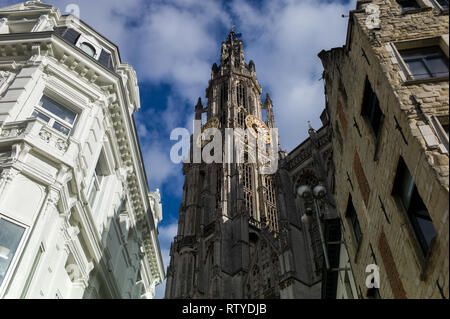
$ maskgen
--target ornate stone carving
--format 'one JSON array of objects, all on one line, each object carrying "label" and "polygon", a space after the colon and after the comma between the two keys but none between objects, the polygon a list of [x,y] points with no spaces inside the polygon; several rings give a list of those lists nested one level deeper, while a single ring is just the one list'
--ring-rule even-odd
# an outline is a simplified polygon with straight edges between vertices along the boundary
[{"label": "ornate stone carving", "polygon": [[75,240],[80,232],[80,230],[77,226],[67,227],[67,232],[71,240]]},{"label": "ornate stone carving", "polygon": [[49,143],[52,135],[48,131],[42,130],[39,133],[39,135],[43,141],[46,141],[44,142]]},{"label": "ornate stone carving", "polygon": [[5,180],[6,182],[10,182],[18,175],[19,171],[13,168],[8,168],[10,169],[4,169],[0,174],[0,181]]},{"label": "ornate stone carving", "polygon": [[50,204],[57,205],[58,202],[60,198],[60,196],[59,192],[55,190],[51,190],[48,195],[48,201]]},{"label": "ornate stone carving", "polygon": [[25,130],[25,128],[12,128],[10,129],[4,129],[2,130],[0,135],[1,137],[5,137],[10,138],[19,136],[23,134]]},{"label": "ornate stone carving", "polygon": [[67,141],[59,138],[58,140],[57,138],[56,144],[56,148],[61,151],[66,151],[68,147],[68,145]]}]

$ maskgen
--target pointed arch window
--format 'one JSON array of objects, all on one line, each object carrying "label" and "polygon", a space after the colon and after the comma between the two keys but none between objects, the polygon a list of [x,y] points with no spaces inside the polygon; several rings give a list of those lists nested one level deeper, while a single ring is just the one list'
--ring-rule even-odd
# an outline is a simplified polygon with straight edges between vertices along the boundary
[{"label": "pointed arch window", "polygon": [[245,86],[241,83],[240,82],[237,86],[236,90],[237,94],[237,102],[238,106],[242,107],[245,109],[247,108],[246,97],[246,90]]},{"label": "pointed arch window", "polygon": [[265,176],[264,179],[266,189],[265,196],[265,200],[267,216],[266,217],[268,225],[270,230],[274,232],[278,232],[278,218],[276,204],[275,190],[274,192],[272,177],[270,176]]},{"label": "pointed arch window", "polygon": [[244,198],[244,202],[245,206],[248,210],[252,219],[255,219],[256,216],[254,215],[253,206],[253,174],[252,166],[249,164],[245,164],[243,167],[243,178]]}]

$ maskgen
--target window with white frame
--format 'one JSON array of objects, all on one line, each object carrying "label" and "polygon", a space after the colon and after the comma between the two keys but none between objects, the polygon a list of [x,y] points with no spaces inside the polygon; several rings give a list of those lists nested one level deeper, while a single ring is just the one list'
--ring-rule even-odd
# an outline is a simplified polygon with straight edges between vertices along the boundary
[{"label": "window with white frame", "polygon": [[41,262],[42,256],[45,252],[44,245],[42,242],[38,249],[38,251],[33,262],[32,267],[29,273],[23,290],[20,299],[22,299],[26,298],[28,292],[35,277],[36,272]]},{"label": "window with white frame", "polygon": [[430,117],[430,121],[433,127],[441,142],[441,149],[443,153],[449,153],[450,150],[449,145],[449,116],[447,115],[431,115]]},{"label": "window with white frame", "polygon": [[39,103],[35,108],[32,115],[33,117],[37,117],[46,122],[48,126],[53,128],[65,135],[69,136],[74,126],[75,122],[77,118],[77,113],[76,113],[50,98],[44,95],[41,99]]},{"label": "window with white frame", "polygon": [[16,254],[26,229],[18,224],[13,222],[12,220],[7,219],[0,215],[0,287],[1,287]]},{"label": "window with white frame", "polygon": [[435,45],[435,46],[424,47],[399,50],[399,53],[408,69],[409,73],[411,79],[426,79],[433,78],[448,77],[449,73],[449,62],[447,57],[439,46]]},{"label": "window with white frame", "polygon": [[449,63],[448,57],[449,53],[448,40],[448,33],[441,36],[396,42],[389,45],[388,49],[393,52],[395,58],[393,62],[399,64],[401,70],[399,74],[404,81],[418,81],[422,82],[447,80],[449,75]]},{"label": "window with white frame", "polygon": [[434,3],[436,7],[437,7],[443,11],[448,11],[449,9],[449,0],[433,0]]}]

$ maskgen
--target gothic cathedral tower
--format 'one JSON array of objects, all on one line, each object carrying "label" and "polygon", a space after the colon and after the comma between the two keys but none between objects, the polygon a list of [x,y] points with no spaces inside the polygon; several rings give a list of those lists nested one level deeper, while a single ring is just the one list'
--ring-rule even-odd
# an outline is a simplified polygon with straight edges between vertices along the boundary
[{"label": "gothic cathedral tower", "polygon": [[[249,142],[243,153],[243,161],[227,163],[183,163],[183,173],[185,177],[182,203],[180,207],[177,236],[171,246],[171,259],[167,275],[166,298],[268,298],[299,297],[291,292],[287,292],[281,281],[289,279],[296,274],[294,262],[296,253],[291,252],[283,255],[283,248],[287,250],[289,240],[285,230],[290,230],[289,218],[284,218],[285,231],[279,229],[279,216],[287,216],[287,212],[279,213],[277,207],[277,197],[275,182],[277,174],[269,175],[260,174],[258,160],[252,159],[251,147]],[[243,45],[232,30],[222,45],[220,67],[214,63],[206,95],[208,102],[204,108],[200,98],[195,108],[195,119],[202,120],[202,114],[206,113],[207,122],[220,130],[225,141],[225,128],[246,129],[249,125],[249,118],[259,123],[267,129],[275,127],[271,100],[268,93],[264,102],[261,101],[262,88],[257,81],[254,62],[245,63]],[[194,137],[191,141],[191,157],[194,143],[198,143]]]},{"label": "gothic cathedral tower", "polygon": [[[260,287],[256,287],[256,282],[262,285],[267,296],[278,297],[277,286],[279,272],[277,254],[269,247],[277,235],[278,225],[275,194],[272,184],[272,175],[259,175],[257,164],[250,161],[246,152],[243,163],[184,164],[183,171],[185,178],[183,197],[179,216],[178,233],[171,248],[171,259],[166,290],[166,298],[240,298],[259,297]],[[220,66],[213,64],[211,78],[206,94],[208,101],[207,106],[203,107],[200,98],[195,110],[197,119],[201,119],[202,113],[206,112],[208,120],[215,118],[220,122],[219,127],[223,133],[224,128],[246,128],[245,120],[249,114],[262,120],[264,108],[267,116],[266,126],[273,127],[274,123],[271,100],[268,95],[264,104],[260,98],[262,89],[257,80],[253,61],[245,63],[243,45],[242,41],[237,39],[233,30],[222,44],[221,61]],[[267,237],[263,244],[259,237]],[[263,260],[265,268],[260,267]],[[259,278],[255,281],[253,275]]]}]

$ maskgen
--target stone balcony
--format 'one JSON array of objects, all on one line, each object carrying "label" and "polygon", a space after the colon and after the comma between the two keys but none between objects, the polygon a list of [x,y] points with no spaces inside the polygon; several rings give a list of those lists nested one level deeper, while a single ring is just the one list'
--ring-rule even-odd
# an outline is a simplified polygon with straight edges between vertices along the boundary
[{"label": "stone balcony", "polygon": [[39,153],[44,153],[46,156],[58,161],[63,162],[69,165],[72,165],[79,152],[79,143],[70,136],[65,135],[53,128],[47,126],[46,122],[38,118],[29,118],[21,121],[7,122],[0,123],[0,146],[13,145],[24,142],[37,149]]}]

